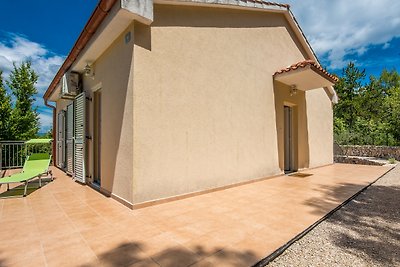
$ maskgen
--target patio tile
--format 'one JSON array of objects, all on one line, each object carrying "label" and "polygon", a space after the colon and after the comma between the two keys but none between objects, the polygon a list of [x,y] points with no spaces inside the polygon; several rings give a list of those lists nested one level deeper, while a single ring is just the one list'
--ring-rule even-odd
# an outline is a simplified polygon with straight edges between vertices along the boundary
[{"label": "patio tile", "polygon": [[229,244],[224,240],[218,239],[218,238],[210,234],[206,234],[198,238],[192,239],[188,241],[183,243],[183,245],[195,253],[201,258],[203,258],[209,256],[218,252],[225,248]]},{"label": "patio tile", "polygon": [[[27,266],[23,263],[29,263],[29,260],[31,260],[33,266],[39,266],[39,262],[40,263],[46,262],[44,260],[43,253],[40,240],[38,239],[15,240],[11,239],[11,240],[2,238],[2,241],[0,245],[0,260],[1,266]],[[4,259],[5,263],[1,262],[1,259]],[[39,259],[36,261],[33,259]]]},{"label": "patio tile", "polygon": [[63,238],[63,237],[77,232],[77,231],[69,221],[65,220],[49,220],[49,221],[41,223],[39,223],[37,227],[38,227],[40,235],[42,240],[53,239],[56,237]]},{"label": "patio tile", "polygon": [[71,214],[68,216],[74,226],[79,230],[88,229],[94,227],[98,226],[97,225],[106,223],[106,222],[102,217],[98,215],[94,212],[90,210],[87,210],[87,211],[79,213],[75,213]]},{"label": "patio tile", "polygon": [[89,264],[97,260],[97,258],[95,254],[83,239],[77,232],[73,234],[67,235],[60,238],[54,238],[46,240],[42,242],[45,257],[48,266],[76,266],[80,265]]},{"label": "patio tile", "polygon": [[7,262],[3,265],[5,266],[14,267],[26,266],[33,267],[41,267],[46,266],[46,260],[43,254],[39,254],[41,255],[28,255],[28,257],[17,257],[17,260],[14,262]]},{"label": "patio tile", "polygon": [[145,240],[140,241],[136,241],[141,244],[141,249],[147,256],[152,257],[155,255],[162,253],[170,249],[177,247],[184,248],[181,244],[174,240],[172,236],[170,234],[166,233],[162,233],[158,235],[157,235]]},{"label": "patio tile", "polygon": [[141,243],[135,242],[131,242],[120,236],[110,235],[103,238],[90,241],[87,242],[91,248],[96,255],[99,260],[101,266],[127,266],[143,260],[147,258],[145,254],[141,249]]},{"label": "patio tile", "polygon": [[3,240],[0,244],[0,266],[83,266],[88,267],[107,266],[133,266],[137,267],[152,266],[219,266],[249,266],[271,253],[355,193],[361,188],[386,172],[387,167],[336,165],[306,171],[314,175],[304,178],[281,176],[224,190],[136,210],[132,210],[88,187],[77,184],[57,169],[53,169],[57,179],[25,198],[0,199],[0,236]]},{"label": "patio tile", "polygon": [[194,253],[190,250],[182,246],[176,246],[174,247],[170,247],[152,256],[151,258],[162,267],[186,267],[196,262],[200,259],[199,256]]},{"label": "patio tile", "polygon": [[154,261],[155,260],[149,259],[145,259],[130,265],[127,267],[159,267],[161,266]]},{"label": "patio tile", "polygon": [[90,241],[98,239],[103,239],[111,235],[114,235],[125,236],[125,234],[114,227],[111,224],[105,223],[94,226],[94,227],[91,228],[85,229],[80,230],[79,232],[84,239],[88,241]]},{"label": "patio tile", "polygon": [[35,224],[28,224],[21,222],[15,222],[17,223],[2,225],[1,228],[1,238],[2,242],[7,242],[11,240],[21,241],[32,240],[36,240],[40,238],[37,227]]},{"label": "patio tile", "polygon": [[225,249],[211,256],[201,260],[192,265],[194,267],[208,267],[215,266],[222,267],[243,266],[251,266],[255,262],[257,262],[257,256],[252,252],[247,250],[245,251],[237,251],[229,249]]}]

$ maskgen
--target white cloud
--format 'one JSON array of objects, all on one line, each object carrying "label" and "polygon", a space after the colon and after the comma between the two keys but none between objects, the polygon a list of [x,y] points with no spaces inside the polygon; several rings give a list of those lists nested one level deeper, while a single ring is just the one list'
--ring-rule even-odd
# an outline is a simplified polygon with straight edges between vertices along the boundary
[{"label": "white cloud", "polygon": [[371,45],[381,45],[386,49],[388,43],[395,37],[400,37],[400,1],[378,0],[337,0],[333,1],[329,0],[288,0],[292,10],[316,53],[321,57],[326,58],[329,63],[329,67],[334,69],[341,68],[347,64],[344,56],[354,54],[361,55],[366,52]]},{"label": "white cloud", "polygon": [[40,112],[39,114],[39,118],[41,126],[41,132],[47,132],[50,128],[51,130],[52,122],[53,124],[52,114]]},{"label": "white cloud", "polygon": [[36,97],[36,105],[40,107],[39,116],[42,130],[46,130],[52,126],[52,116],[45,110],[49,108],[44,107],[42,96],[51,82],[55,74],[63,62],[64,58],[62,56],[54,54],[41,44],[29,40],[23,36],[15,34],[8,34],[9,40],[0,40],[0,69],[4,71],[3,78],[7,79],[13,67],[13,63],[20,64],[20,63],[28,60],[32,62],[32,67],[38,75],[39,77],[36,87],[38,89],[38,93]]}]

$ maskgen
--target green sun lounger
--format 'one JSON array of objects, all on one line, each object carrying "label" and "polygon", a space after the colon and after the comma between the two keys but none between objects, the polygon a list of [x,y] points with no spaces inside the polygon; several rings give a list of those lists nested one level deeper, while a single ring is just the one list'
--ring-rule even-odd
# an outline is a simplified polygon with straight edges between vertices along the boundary
[{"label": "green sun lounger", "polygon": [[27,193],[27,189],[29,181],[35,178],[39,178],[39,187],[41,187],[41,179],[43,175],[51,176],[50,177],[52,181],[53,179],[52,173],[49,169],[51,159],[51,155],[47,153],[34,153],[27,157],[22,172],[10,175],[11,176],[5,177],[0,179],[0,188],[2,184],[7,184],[7,190],[9,190],[9,183],[25,183],[24,194],[24,198]]}]

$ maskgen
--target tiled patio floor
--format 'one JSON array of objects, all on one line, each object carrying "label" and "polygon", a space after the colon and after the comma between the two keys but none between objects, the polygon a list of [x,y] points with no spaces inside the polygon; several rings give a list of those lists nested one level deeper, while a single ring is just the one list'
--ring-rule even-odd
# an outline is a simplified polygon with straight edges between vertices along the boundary
[{"label": "tiled patio floor", "polygon": [[335,164],[331,166],[306,171],[314,175],[304,178],[282,176],[229,189],[137,210],[130,210],[114,200],[105,197],[87,186],[82,186],[74,182],[57,169],[54,170],[56,180],[24,198],[0,199],[0,266],[167,266],[171,267],[188,266],[250,266],[271,253],[352,195],[387,171],[388,167]]}]

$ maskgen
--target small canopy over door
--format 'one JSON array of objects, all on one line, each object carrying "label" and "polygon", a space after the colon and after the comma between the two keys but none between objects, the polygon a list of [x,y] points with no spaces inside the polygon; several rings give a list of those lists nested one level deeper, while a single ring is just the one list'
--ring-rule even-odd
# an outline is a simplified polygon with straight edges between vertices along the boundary
[{"label": "small canopy over door", "polygon": [[337,77],[329,73],[324,69],[317,63],[311,60],[306,60],[294,64],[290,66],[275,72],[274,76],[274,80],[290,86],[292,90],[299,90],[306,91],[321,88],[327,88],[333,94],[331,99],[333,103],[337,103],[337,98],[336,93],[333,88],[333,85],[338,81]]}]

